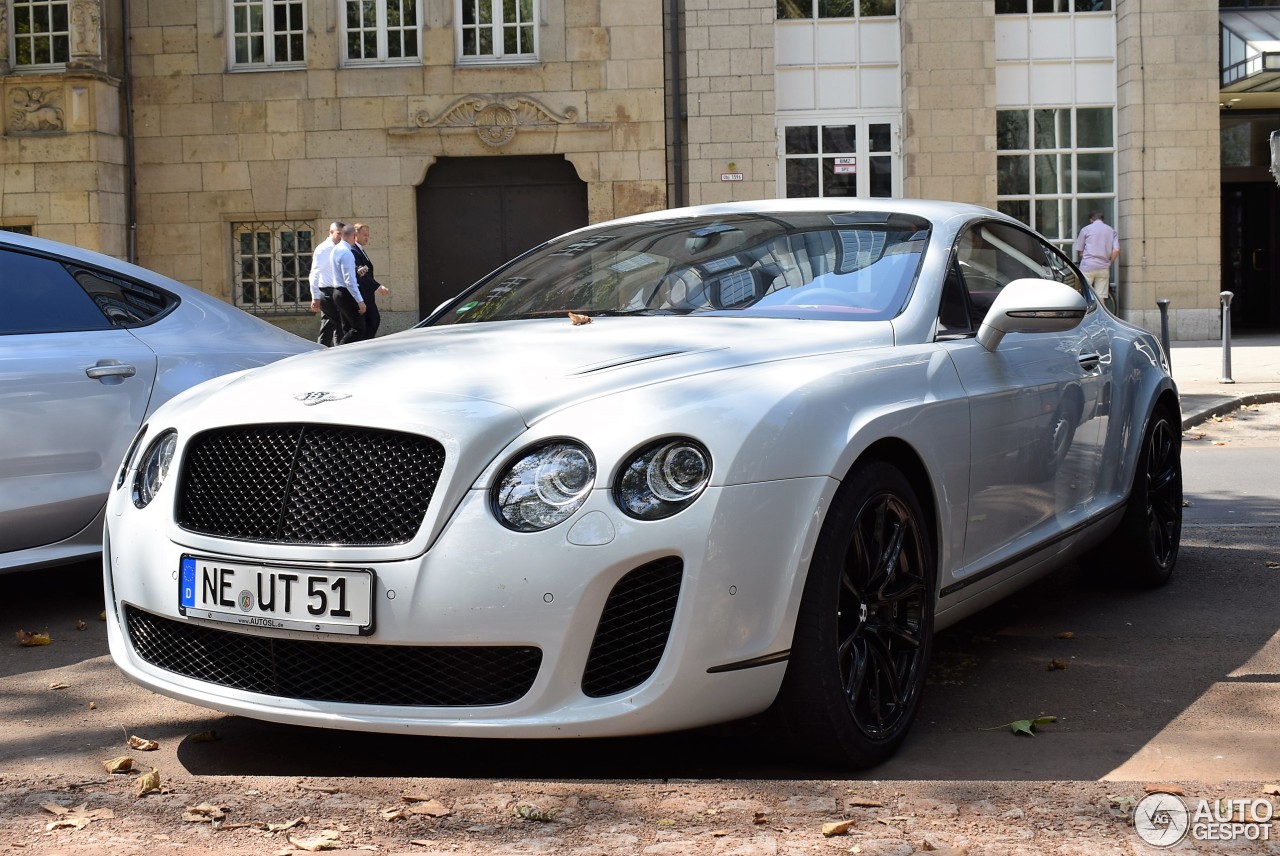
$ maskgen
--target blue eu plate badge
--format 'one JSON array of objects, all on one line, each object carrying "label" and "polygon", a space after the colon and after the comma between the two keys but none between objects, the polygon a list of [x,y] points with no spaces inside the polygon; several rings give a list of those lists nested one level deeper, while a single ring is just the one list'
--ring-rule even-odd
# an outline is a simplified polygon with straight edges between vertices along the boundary
[{"label": "blue eu plate badge", "polygon": [[185,607],[195,607],[196,572],[196,560],[191,557],[183,557],[181,561],[180,574],[180,606]]}]

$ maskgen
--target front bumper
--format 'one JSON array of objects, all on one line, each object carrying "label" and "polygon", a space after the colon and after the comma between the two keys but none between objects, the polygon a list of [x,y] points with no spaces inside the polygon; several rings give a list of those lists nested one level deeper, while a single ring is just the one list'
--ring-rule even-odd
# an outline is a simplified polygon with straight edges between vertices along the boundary
[{"label": "front bumper", "polygon": [[[283,559],[253,555],[254,545],[192,536],[172,527],[154,507],[138,512],[121,497],[108,518],[104,555],[110,649],[117,664],[133,680],[165,695],[223,711],[294,724],[413,734],[528,737],[631,735],[681,729],[748,716],[766,709],[779,689],[809,557],[835,481],[819,477],[708,489],[695,505],[667,520],[643,523],[624,517],[599,490],[570,521],[539,533],[511,533],[492,519],[483,490],[469,491],[428,553],[407,559],[351,562],[342,548],[299,547],[284,560],[306,567],[369,567],[376,573],[374,632],[362,638],[215,623],[178,612],[178,570],[184,552],[243,562]],[[651,626],[665,617],[670,630]]]}]

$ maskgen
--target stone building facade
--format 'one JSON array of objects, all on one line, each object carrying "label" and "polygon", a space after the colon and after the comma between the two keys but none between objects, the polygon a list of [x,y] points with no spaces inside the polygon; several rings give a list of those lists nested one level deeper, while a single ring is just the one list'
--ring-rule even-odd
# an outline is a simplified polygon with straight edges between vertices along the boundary
[{"label": "stone building facade", "polygon": [[[507,255],[564,227],[674,205],[799,195],[914,196],[971,201],[1008,211],[1067,247],[1091,207],[1102,207],[1123,238],[1118,273],[1121,313],[1151,328],[1159,325],[1155,299],[1169,298],[1175,338],[1215,337],[1221,279],[1217,9],[1210,0],[852,0],[819,4],[811,0],[372,0],[0,0],[0,83],[5,106],[0,144],[0,224],[134,260],[305,334],[315,326],[300,289],[309,249],[335,218],[369,223],[378,277],[392,289],[384,305],[384,331],[404,328]],[[30,15],[52,6],[65,15],[34,35]]]}]

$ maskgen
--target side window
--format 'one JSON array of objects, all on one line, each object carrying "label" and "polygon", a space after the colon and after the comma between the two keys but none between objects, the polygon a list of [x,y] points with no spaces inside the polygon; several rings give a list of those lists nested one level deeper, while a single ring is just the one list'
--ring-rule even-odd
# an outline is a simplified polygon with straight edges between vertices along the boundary
[{"label": "side window", "polygon": [[1020,278],[1052,279],[1064,282],[1079,290],[1079,284],[1068,281],[1054,267],[1063,261],[1056,253],[1031,234],[1003,223],[985,222],[970,227],[958,240],[956,256],[962,278],[979,317],[984,316],[1001,289],[1010,282]]},{"label": "side window", "polygon": [[6,309],[0,316],[0,335],[15,334],[92,331],[120,327],[132,327],[147,323],[177,303],[175,296],[143,285],[82,268],[70,267],[54,260],[8,251],[0,251],[0,267],[6,274],[0,282],[0,298]]},{"label": "side window", "polygon": [[0,252],[0,262],[6,274],[0,281],[0,297],[6,309],[0,315],[0,335],[101,330],[112,326],[105,315],[98,309],[93,300],[61,264],[53,260],[12,252]]},{"label": "side window", "polygon": [[950,270],[944,283],[939,313],[937,338],[942,339],[962,338],[973,334],[981,322],[982,316],[970,302],[963,280],[954,265]]}]

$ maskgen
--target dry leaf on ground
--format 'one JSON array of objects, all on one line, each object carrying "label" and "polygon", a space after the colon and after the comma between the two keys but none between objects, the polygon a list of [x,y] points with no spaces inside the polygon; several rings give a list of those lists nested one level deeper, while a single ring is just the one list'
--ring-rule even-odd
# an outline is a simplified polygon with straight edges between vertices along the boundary
[{"label": "dry leaf on ground", "polygon": [[856,821],[851,819],[841,821],[824,823],[821,830],[824,837],[830,837],[846,835],[851,828],[856,825]]},{"label": "dry leaf on ground", "polygon": [[1155,793],[1167,793],[1181,796],[1185,795],[1185,790],[1179,786],[1171,784],[1153,784],[1144,786],[1144,792],[1148,794]]},{"label": "dry leaf on ground", "polygon": [[49,685],[49,689],[54,690],[66,689],[70,687],[67,683],[56,682]]},{"label": "dry leaf on ground", "polygon": [[33,647],[47,645],[51,644],[51,637],[47,628],[41,633],[20,629],[15,633],[18,644],[24,647]]},{"label": "dry leaf on ground", "polygon": [[1064,670],[1068,668],[1068,663],[1066,660],[1055,658],[1049,664],[1047,668],[1048,671]]},{"label": "dry leaf on ground", "polygon": [[515,807],[513,811],[514,815],[523,819],[541,822],[549,822],[553,821],[557,813],[557,809],[542,809],[536,806],[525,804],[520,804]]},{"label": "dry leaf on ground", "polygon": [[266,828],[268,832],[276,832],[283,831],[294,828],[302,823],[302,818],[296,818],[290,821],[279,823],[267,823]]},{"label": "dry leaf on ground", "polygon": [[133,771],[134,759],[129,756],[120,756],[102,761],[103,766],[108,773],[128,773]]},{"label": "dry leaf on ground", "polygon": [[193,743],[215,742],[220,739],[215,729],[192,734],[188,736],[188,740]]},{"label": "dry leaf on ground", "polygon": [[87,628],[87,623],[82,619],[78,619],[76,623],[76,629],[81,632]]},{"label": "dry leaf on ground", "polygon": [[154,768],[148,772],[141,775],[137,781],[135,787],[135,795],[140,797],[153,791],[159,791],[161,784],[161,778],[158,771]]},{"label": "dry leaf on ground", "polygon": [[219,806],[208,803],[203,803],[186,809],[182,819],[188,822],[211,822],[224,820],[226,816],[226,806]]},{"label": "dry leaf on ground", "polygon": [[116,816],[110,808],[87,810],[87,802],[71,808],[55,804],[42,804],[42,808],[58,816],[57,820],[52,821],[45,826],[46,831],[63,828],[81,829],[94,820],[112,819]]},{"label": "dry leaf on ground", "polygon": [[139,737],[135,735],[128,736],[127,742],[130,747],[142,751],[152,751],[159,749],[159,744],[157,741]]},{"label": "dry leaf on ground", "polygon": [[1056,634],[1055,638],[1062,639],[1072,639],[1074,636],[1074,632],[1070,631],[1064,631]]},{"label": "dry leaf on ground", "polygon": [[334,849],[338,847],[339,833],[332,830],[323,830],[313,837],[307,838],[288,837],[289,843],[300,849],[312,852]]},{"label": "dry leaf on ground", "polygon": [[579,325],[590,324],[592,320],[590,316],[572,312],[568,312],[568,316],[575,326]]}]

